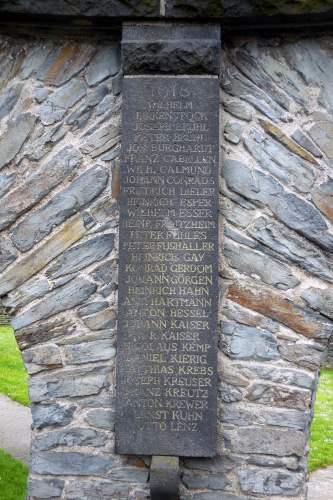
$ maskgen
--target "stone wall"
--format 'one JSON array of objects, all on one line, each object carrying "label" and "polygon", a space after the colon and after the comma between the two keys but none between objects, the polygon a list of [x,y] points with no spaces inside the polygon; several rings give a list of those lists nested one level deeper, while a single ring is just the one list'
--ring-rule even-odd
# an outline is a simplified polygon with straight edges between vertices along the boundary
[{"label": "stone wall", "polygon": [[[1,37],[0,70],[0,226],[1,230],[0,293],[3,305],[14,312],[13,326],[30,376],[30,392],[34,425],[28,499],[149,499],[149,459],[145,457],[121,457],[114,454],[114,362],[116,354],[118,193],[120,136],[121,78],[119,47],[111,42],[87,43]],[[305,498],[307,441],[318,371],[332,330],[333,304],[332,160],[333,96],[331,85],[333,41],[331,37],[283,39],[234,39],[223,46],[221,86],[223,166],[221,180],[221,288],[219,374],[219,456],[213,459],[187,459],[182,462],[181,500],[225,500]]]}]

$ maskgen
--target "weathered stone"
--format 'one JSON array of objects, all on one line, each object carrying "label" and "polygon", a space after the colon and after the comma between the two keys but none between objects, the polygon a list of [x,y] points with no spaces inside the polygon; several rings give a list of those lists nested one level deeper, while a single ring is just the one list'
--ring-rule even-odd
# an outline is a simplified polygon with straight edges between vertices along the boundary
[{"label": "weathered stone", "polygon": [[89,316],[90,315],[100,311],[104,310],[109,307],[109,303],[106,301],[98,301],[100,302],[95,301],[97,302],[92,302],[88,304],[86,304],[78,308],[77,313],[79,317]]},{"label": "weathered stone", "polygon": [[248,427],[241,427],[237,429],[231,430],[225,427],[224,432],[224,437],[225,441],[230,443],[231,450],[237,453],[248,453],[252,454],[255,449],[255,453],[269,454],[280,456],[287,456],[291,455],[304,456],[306,444],[306,436],[303,432],[292,429],[271,428],[260,426],[252,426]]},{"label": "weathered stone", "polygon": [[31,160],[39,161],[64,137],[66,133],[66,129],[60,124],[56,124],[55,126],[47,127],[47,128],[40,124],[38,127],[38,125],[30,136],[29,141],[21,151],[18,160],[22,157],[26,157]]},{"label": "weathered stone", "polygon": [[114,328],[116,325],[116,312],[114,309],[108,308],[93,315],[87,316],[82,319],[85,325],[90,329],[94,331],[99,330],[110,328]]},{"label": "weathered stone", "polygon": [[121,482],[116,482],[96,480],[84,481],[79,482],[75,481],[69,483],[66,489],[66,499],[71,500],[91,500],[92,498],[109,500],[112,498],[119,500],[125,500],[129,498],[129,485]]},{"label": "weathered stone", "polygon": [[232,338],[227,340],[228,346],[226,352],[231,358],[238,359],[269,360],[278,359],[279,357],[276,338],[272,333],[254,328],[230,322],[222,322],[222,334]]},{"label": "weathered stone", "polygon": [[32,417],[33,423],[33,427],[37,429],[42,429],[46,427],[52,426],[56,427],[68,425],[72,421],[75,411],[77,407],[74,405],[64,405],[55,403],[53,404],[32,404],[31,407]]},{"label": "weathered stone", "polygon": [[29,348],[42,342],[46,342],[50,340],[54,340],[56,338],[66,337],[74,332],[76,328],[76,324],[72,320],[63,318],[60,317],[44,322],[39,322],[35,323],[31,326],[24,328],[17,332],[15,330],[15,337],[21,351]]},{"label": "weathered stone", "polygon": [[0,174],[0,198],[2,198],[8,191],[13,185],[15,182],[16,176],[13,172],[12,174],[6,175]]},{"label": "weathered stone", "polygon": [[234,99],[230,99],[224,98],[222,102],[224,109],[229,113],[237,118],[247,121],[251,121],[253,114],[250,107],[239,100]]},{"label": "weathered stone", "polygon": [[275,406],[303,410],[310,409],[311,401],[311,395],[310,391],[301,388],[291,389],[286,386],[274,385],[256,382],[249,389],[246,396],[250,401],[254,401],[261,404],[265,404],[271,406]]},{"label": "weathered stone", "polygon": [[61,497],[64,488],[65,482],[59,479],[49,479],[46,478],[42,479],[30,479],[28,486],[29,496],[40,499],[48,499],[56,497]]},{"label": "weathered stone", "polygon": [[11,263],[15,261],[17,257],[17,253],[15,249],[11,243],[8,239],[0,236],[0,272],[7,268]]},{"label": "weathered stone", "polygon": [[98,104],[108,94],[109,90],[108,85],[101,85],[91,93],[87,97],[84,101],[68,118],[66,122],[71,125],[73,130],[80,129],[85,127],[93,113],[95,108]]},{"label": "weathered stone", "polygon": [[281,470],[276,470],[272,469],[268,470],[264,470],[259,468],[248,467],[239,470],[238,474],[242,491],[249,494],[282,495],[296,495],[300,493],[304,480],[304,475],[301,473],[294,473]]},{"label": "weathered stone", "polygon": [[104,446],[108,438],[105,433],[92,429],[73,427],[72,428],[51,432],[44,432],[36,436],[33,441],[33,450],[46,451],[61,446],[71,447],[78,446],[84,446],[99,447]]},{"label": "weathered stone", "polygon": [[292,186],[301,192],[308,192],[314,184],[315,177],[312,168],[301,158],[291,153],[284,147],[273,140],[267,135],[263,134],[255,128],[251,130],[249,135],[244,139],[244,143],[247,149],[258,162],[261,167],[272,174],[288,186]]},{"label": "weathered stone", "polygon": [[282,109],[276,102],[262,90],[255,85],[250,81],[245,79],[235,68],[223,68],[221,73],[222,79],[222,89],[228,94],[234,97],[240,98],[250,104],[261,112],[273,121],[277,122],[281,120],[284,121],[286,120],[284,111]]},{"label": "weathered stone", "polygon": [[260,67],[258,58],[251,53],[236,49],[230,53],[234,64],[243,75],[258,88],[259,88],[268,96],[282,108],[289,111],[291,105],[291,101],[288,95],[280,90],[279,88],[264,70]]},{"label": "weathered stone", "polygon": [[44,63],[40,68],[37,74],[37,79],[46,83],[46,84],[59,86],[69,81],[74,76],[78,74],[87,64],[91,58],[93,53],[93,47],[69,43],[58,48],[56,48],[49,54]]},{"label": "weathered stone", "polygon": [[309,130],[309,134],[313,140],[321,150],[329,158],[327,159],[333,160],[333,146],[332,142],[333,128],[333,122],[329,121],[321,121],[314,124]]},{"label": "weathered stone", "polygon": [[333,235],[328,232],[328,226],[325,220],[321,214],[312,204],[293,194],[284,190],[283,186],[272,177],[257,170],[252,170],[239,161],[233,160],[226,160],[224,163],[224,176],[228,187],[233,190],[251,200],[256,202],[261,206],[266,204],[275,215],[290,228],[295,230],[316,243],[330,252],[333,248]]},{"label": "weathered stone", "polygon": [[299,366],[315,371],[319,369],[323,358],[323,352],[317,350],[310,344],[303,342],[285,342],[280,343],[279,347],[279,351],[282,357],[286,360]]},{"label": "weathered stone", "polygon": [[40,107],[39,114],[41,121],[44,125],[51,125],[61,120],[69,109],[81,99],[86,93],[86,86],[82,80],[72,80],[49,96]]},{"label": "weathered stone", "polygon": [[86,370],[69,370],[56,374],[49,374],[46,376],[32,378],[29,389],[30,398],[32,402],[40,402],[49,399],[68,396],[72,397],[85,396],[98,393],[102,388],[107,386],[107,370],[101,367]]},{"label": "weathered stone", "polygon": [[55,263],[47,270],[46,275],[53,279],[64,275],[76,272],[88,266],[105,258],[113,249],[114,238],[114,234],[104,234],[90,239],[83,243],[71,248],[62,254]]},{"label": "weathered stone", "polygon": [[224,315],[229,319],[248,326],[258,328],[261,330],[269,331],[275,333],[279,331],[279,324],[272,320],[272,319],[257,313],[254,311],[243,307],[238,304],[227,299],[225,299],[223,311]]},{"label": "weathered stone", "polygon": [[90,169],[72,182],[68,188],[59,193],[40,209],[30,214],[12,230],[12,239],[16,247],[24,252],[30,249],[52,231],[52,230],[93,200],[104,190],[108,180],[108,173],[104,168],[96,166]]},{"label": "weathered stone", "polygon": [[325,214],[328,219],[333,223],[333,179],[329,179],[328,181],[316,187],[312,192],[313,201],[323,214]]},{"label": "weathered stone", "polygon": [[311,153],[314,157],[319,158],[323,157],[321,152],[309,138],[304,134],[302,130],[298,129],[296,129],[294,133],[291,136],[298,144]]},{"label": "weathered stone", "polygon": [[84,141],[80,149],[84,154],[90,154],[94,159],[104,153],[116,145],[120,140],[120,130],[118,126],[112,124],[108,124],[107,126],[93,130],[87,132],[84,137]]},{"label": "weathered stone", "polygon": [[18,100],[20,96],[23,87],[23,83],[16,83],[10,87],[4,92],[0,98],[0,121],[9,114],[14,107]]},{"label": "weathered stone", "polygon": [[310,412],[308,412],[290,409],[279,409],[266,407],[263,412],[262,407],[255,405],[249,405],[248,403],[245,405],[224,405],[222,409],[222,421],[228,424],[240,426],[262,425],[266,425],[290,428],[301,430],[306,429],[310,418]]},{"label": "weathered stone", "polygon": [[[195,492],[191,498],[193,498],[193,500],[220,500],[221,496],[221,493],[211,492],[198,492],[200,493]],[[225,493],[223,491],[223,500],[250,500],[242,495],[241,495]]]},{"label": "weathered stone", "polygon": [[28,373],[32,374],[46,369],[50,369],[57,368],[62,366],[62,360],[60,351],[59,347],[53,344],[45,344],[29,349],[25,350],[22,354],[23,359],[25,363]]},{"label": "weathered stone", "polygon": [[242,273],[252,276],[254,278],[260,277],[261,280],[278,288],[284,290],[293,288],[299,284],[299,280],[293,274],[290,268],[266,255],[242,246],[226,241],[224,247],[224,249],[228,264]]},{"label": "weathered stone", "polygon": [[255,248],[258,247],[257,242],[254,240],[246,236],[241,232],[226,224],[224,228],[224,231],[225,241],[227,241],[227,239],[232,240],[236,243],[247,246],[251,248]]},{"label": "weathered stone", "polygon": [[37,321],[48,318],[66,310],[71,309],[85,301],[89,297],[96,291],[96,285],[84,279],[78,277],[67,284],[51,292],[43,299],[38,302],[25,312],[16,317],[13,322],[13,328],[18,330],[27,326]]},{"label": "weathered stone", "polygon": [[285,257],[307,271],[315,275],[328,281],[333,282],[333,259],[326,255],[311,243],[275,220],[270,218],[262,217],[258,217],[247,229],[248,233],[254,238],[275,252]]},{"label": "weathered stone", "polygon": [[[333,320],[333,289],[331,288],[321,289],[312,287],[303,291],[302,297],[310,307]],[[332,326],[333,329],[333,323]]]},{"label": "weathered stone", "polygon": [[90,87],[97,84],[108,77],[116,75],[120,69],[120,62],[121,62],[119,46],[106,45],[98,47],[98,50],[87,68],[86,73],[86,80]]},{"label": "weathered stone", "polygon": [[127,467],[114,468],[112,472],[112,478],[116,481],[132,482],[139,483],[147,483],[149,476],[149,470],[146,466],[142,467],[135,467],[125,466]]},{"label": "weathered stone", "polygon": [[44,276],[37,276],[32,278],[25,283],[21,286],[17,288],[6,296],[3,300],[6,305],[13,308],[17,309],[23,307],[34,300],[42,297],[49,292],[57,287],[67,283],[67,282],[74,277],[66,277],[58,279],[53,281],[49,280]]},{"label": "weathered stone", "polygon": [[9,122],[7,130],[1,135],[0,142],[0,169],[12,161],[20,150],[22,146],[34,128],[36,117],[29,113],[21,114],[14,122]]},{"label": "weathered stone", "polygon": [[91,426],[103,429],[110,430],[114,430],[115,422],[115,413],[113,409],[108,409],[96,408],[98,409],[93,409],[88,412],[85,416],[85,421]]},{"label": "weathered stone", "polygon": [[68,364],[73,364],[90,363],[98,361],[105,360],[111,361],[115,357],[116,351],[112,344],[111,340],[100,340],[102,341],[89,342],[81,344],[75,345],[69,345],[64,348],[65,359]]},{"label": "weathered stone", "polygon": [[101,283],[105,284],[109,284],[113,282],[115,273],[115,262],[114,260],[110,260],[105,262],[95,269],[94,273],[93,274],[95,280]]},{"label": "weathered stone", "polygon": [[271,365],[266,365],[262,363],[251,363],[242,365],[234,366],[234,369],[240,370],[250,377],[252,373],[253,378],[260,378],[265,380],[269,380],[272,382],[290,385],[294,385],[313,390],[316,380],[313,374],[303,370],[289,369],[285,367],[281,368],[274,366],[274,370]]},{"label": "weathered stone", "polygon": [[124,25],[122,40],[122,65],[124,74],[186,74],[192,74],[196,75],[205,74],[219,74],[220,56],[220,27],[216,24],[212,24],[208,27],[197,24],[173,24],[161,22],[157,25],[150,25],[148,32],[147,25],[133,24]]},{"label": "weathered stone", "polygon": [[245,209],[239,205],[235,203],[226,197],[223,200],[222,209],[222,213],[226,219],[228,221],[232,224],[244,228],[248,226],[252,220],[253,216],[253,211]]},{"label": "weathered stone", "polygon": [[4,229],[18,218],[24,212],[34,205],[58,185],[80,165],[81,156],[78,151],[72,147],[68,146],[63,149],[52,157],[49,161],[43,163],[37,171],[30,173],[23,184],[12,190],[0,200],[0,229]]},{"label": "weathered stone", "polygon": [[221,383],[221,384],[218,390],[222,402],[227,403],[231,403],[241,401],[243,398],[243,391],[226,383]]},{"label": "weathered stone", "polygon": [[297,155],[307,161],[313,164],[318,164],[317,160],[311,154],[298,144],[294,141],[286,134],[284,133],[282,129],[272,123],[269,122],[260,118],[259,117],[259,122],[266,132],[269,133],[272,137],[276,139],[288,149],[293,153]]},{"label": "weathered stone", "polygon": [[332,329],[331,324],[322,317],[319,317],[302,308],[283,296],[266,288],[252,288],[243,282],[239,281],[229,287],[228,298],[247,308],[252,309],[262,314],[270,317],[282,323],[305,336],[321,338],[326,339],[330,337]]},{"label": "weathered stone", "polygon": [[191,471],[185,469],[185,470],[182,476],[182,481],[188,489],[209,489],[214,491],[217,490],[225,490],[230,484],[230,482],[226,476],[226,475],[219,473],[198,473],[198,471]]},{"label": "weathered stone", "polygon": [[240,142],[242,135],[244,127],[240,124],[236,122],[232,122],[228,121],[225,126],[224,131],[224,136],[226,140],[234,144],[238,144]]},{"label": "weathered stone", "polygon": [[270,455],[261,455],[253,454],[247,458],[247,463],[265,467],[279,467],[286,468],[291,470],[295,470],[299,469],[300,465],[300,461],[298,457],[288,456],[290,457],[277,457]]},{"label": "weathered stone", "polygon": [[106,408],[114,408],[115,404],[114,399],[108,390],[102,390],[99,394],[87,397],[80,398],[79,403],[82,408],[99,408],[97,409]]},{"label": "weathered stone", "polygon": [[87,229],[81,216],[77,215],[70,220],[58,231],[54,235],[35,250],[19,261],[19,266],[15,266],[1,276],[0,283],[0,295],[5,294],[12,290],[26,281],[32,276],[45,267],[51,261],[74,243],[81,239],[86,234]]},{"label": "weathered stone", "polygon": [[112,458],[108,455],[97,455],[75,452],[57,452],[50,451],[44,452],[34,453],[31,459],[31,471],[35,473],[41,474],[64,475],[62,476],[73,475],[87,476],[92,475],[102,475],[107,473],[112,466]]}]

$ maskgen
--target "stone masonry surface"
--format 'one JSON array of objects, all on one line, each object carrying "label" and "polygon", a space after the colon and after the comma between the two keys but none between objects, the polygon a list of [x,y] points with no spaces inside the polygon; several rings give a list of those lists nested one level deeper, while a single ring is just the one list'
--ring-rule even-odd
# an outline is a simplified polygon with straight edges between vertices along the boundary
[{"label": "stone masonry surface", "polygon": [[[319,368],[325,355],[333,325],[333,224],[332,201],[333,173],[333,96],[331,80],[333,69],[333,37],[284,37],[271,39],[237,38],[224,44],[221,56],[222,158],[220,183],[221,211],[219,347],[218,456],[212,459],[187,459],[182,461],[180,500],[306,499],[307,443]],[[116,353],[118,215],[117,198],[119,179],[118,157],[120,145],[121,75],[119,47],[110,41],[90,43],[0,36],[0,220],[1,230],[0,293],[3,308],[13,311],[16,334],[30,377],[30,394],[32,402],[33,434],[28,499],[70,499],[149,499],[149,457],[118,456],[114,452],[114,368]]]}]

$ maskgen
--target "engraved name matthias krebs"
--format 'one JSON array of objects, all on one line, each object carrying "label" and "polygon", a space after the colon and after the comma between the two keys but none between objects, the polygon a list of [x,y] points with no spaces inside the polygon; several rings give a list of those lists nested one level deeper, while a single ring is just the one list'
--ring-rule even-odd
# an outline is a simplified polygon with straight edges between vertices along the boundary
[{"label": "engraved name matthias krebs", "polygon": [[216,390],[217,228],[218,120],[218,103],[217,80],[209,78],[130,78],[125,80],[124,133],[121,190],[121,202],[118,353],[118,390],[122,392],[120,405],[130,421],[130,427],[142,436],[154,432],[171,446],[183,437],[197,435],[199,448],[204,431],[206,441],[201,447],[213,446]]}]

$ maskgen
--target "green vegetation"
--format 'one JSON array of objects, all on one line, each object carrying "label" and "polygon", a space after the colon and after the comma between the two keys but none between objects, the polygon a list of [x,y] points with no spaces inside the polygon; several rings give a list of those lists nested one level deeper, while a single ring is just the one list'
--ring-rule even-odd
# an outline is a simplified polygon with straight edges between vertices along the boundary
[{"label": "green vegetation", "polygon": [[28,376],[26,371],[18,348],[15,339],[12,328],[0,326],[0,393],[8,395],[12,399],[27,406],[29,405],[27,384]]},{"label": "green vegetation", "polygon": [[0,500],[24,500],[26,496],[26,491],[28,472],[28,467],[20,461],[15,459],[4,451],[0,449]]},{"label": "green vegetation", "polygon": [[316,397],[314,417],[311,428],[310,451],[308,468],[309,466],[309,473],[319,468],[326,467],[333,464],[333,369],[323,369],[321,372],[320,380]]}]

